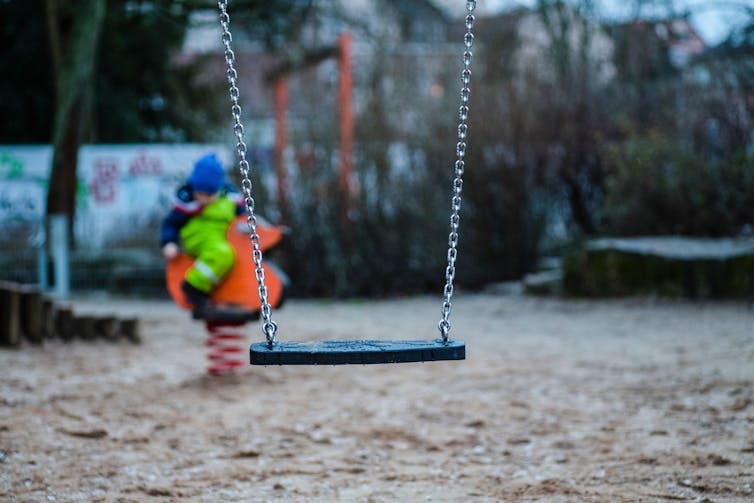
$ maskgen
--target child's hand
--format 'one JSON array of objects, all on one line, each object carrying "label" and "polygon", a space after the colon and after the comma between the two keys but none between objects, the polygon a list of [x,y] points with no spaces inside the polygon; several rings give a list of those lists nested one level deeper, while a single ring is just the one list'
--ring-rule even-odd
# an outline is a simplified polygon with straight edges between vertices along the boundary
[{"label": "child's hand", "polygon": [[162,249],[163,254],[166,260],[171,260],[177,256],[179,252],[179,248],[176,243],[169,242],[165,244]]}]

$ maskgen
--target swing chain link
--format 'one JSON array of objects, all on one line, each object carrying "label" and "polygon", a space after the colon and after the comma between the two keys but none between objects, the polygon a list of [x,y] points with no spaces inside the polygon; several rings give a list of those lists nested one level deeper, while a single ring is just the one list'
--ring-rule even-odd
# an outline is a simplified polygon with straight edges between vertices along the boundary
[{"label": "swing chain link", "polygon": [[476,0],[466,0],[465,31],[464,39],[463,68],[461,72],[462,87],[460,92],[459,123],[457,130],[456,157],[452,187],[450,230],[448,237],[447,265],[445,273],[444,301],[442,307],[442,318],[438,325],[443,342],[447,343],[451,328],[449,319],[451,311],[451,301],[454,287],[455,267],[459,237],[459,231],[461,200],[461,195],[465,165],[464,157],[466,153],[468,129],[467,121],[469,112],[470,86],[472,55],[472,48],[474,40],[473,30],[475,19],[473,13],[476,6]]},{"label": "swing chain link", "polygon": [[272,319],[272,310],[268,300],[268,289],[265,283],[265,271],[262,266],[262,254],[257,227],[257,219],[255,213],[255,203],[252,193],[252,183],[250,179],[250,164],[247,159],[247,146],[243,139],[244,129],[241,119],[241,108],[239,104],[239,90],[237,86],[238,75],[235,66],[235,55],[231,47],[232,38],[230,30],[230,19],[227,9],[228,0],[218,0],[217,4],[220,11],[220,21],[222,29],[222,42],[224,46],[224,56],[227,68],[226,73],[229,86],[229,94],[232,105],[231,112],[234,121],[233,130],[236,140],[236,149],[239,161],[238,165],[242,180],[242,188],[247,214],[247,222],[250,233],[250,241],[252,248],[252,257],[255,267],[255,274],[258,287],[258,294],[261,304],[261,315],[263,319],[263,331],[270,346],[274,344],[276,340],[277,325]]}]

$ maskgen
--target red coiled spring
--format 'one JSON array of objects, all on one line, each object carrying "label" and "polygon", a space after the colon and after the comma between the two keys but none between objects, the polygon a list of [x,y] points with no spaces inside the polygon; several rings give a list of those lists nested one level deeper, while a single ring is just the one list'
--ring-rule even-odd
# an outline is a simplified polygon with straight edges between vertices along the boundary
[{"label": "red coiled spring", "polygon": [[208,373],[215,376],[226,374],[246,364],[245,358],[247,349],[244,344],[244,336],[240,329],[246,322],[207,321],[206,326],[208,334],[208,338],[206,343],[209,348],[208,357]]}]

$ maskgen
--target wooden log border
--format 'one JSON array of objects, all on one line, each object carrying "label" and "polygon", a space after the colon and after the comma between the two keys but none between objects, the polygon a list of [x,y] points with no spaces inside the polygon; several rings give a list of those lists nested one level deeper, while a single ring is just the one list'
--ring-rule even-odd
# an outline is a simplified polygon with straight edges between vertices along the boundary
[{"label": "wooden log border", "polygon": [[69,305],[56,302],[48,297],[35,285],[27,285],[0,280],[0,347],[18,347],[25,341],[32,344],[39,345],[52,338],[58,338],[64,341],[80,340],[87,341],[101,340],[115,342],[122,340],[137,344],[141,342],[138,318],[133,317],[121,318],[111,314],[107,315],[79,314]]}]

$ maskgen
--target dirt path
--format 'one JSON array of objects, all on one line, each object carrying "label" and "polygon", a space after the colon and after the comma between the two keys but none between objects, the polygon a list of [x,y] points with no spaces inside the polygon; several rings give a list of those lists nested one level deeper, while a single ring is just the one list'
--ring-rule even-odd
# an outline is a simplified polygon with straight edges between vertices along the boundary
[{"label": "dirt path", "polygon": [[[460,295],[453,308],[454,335],[468,343],[466,362],[336,367],[247,367],[234,378],[205,377],[204,329],[169,303],[92,299],[76,302],[75,310],[140,315],[144,344],[52,341],[42,346],[0,351],[0,501],[326,501],[678,502],[754,502],[754,311],[744,304],[698,304],[643,300],[586,302],[483,295]],[[281,338],[292,340],[360,338],[434,338],[440,303],[435,297],[372,302],[291,301],[276,314]],[[249,341],[261,339],[257,324],[248,327]]]}]

